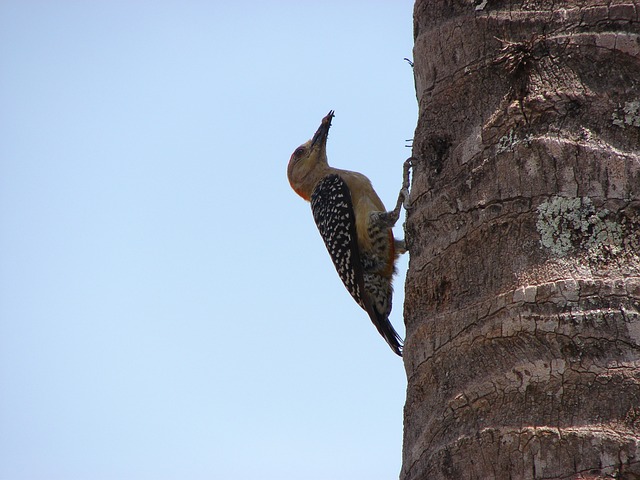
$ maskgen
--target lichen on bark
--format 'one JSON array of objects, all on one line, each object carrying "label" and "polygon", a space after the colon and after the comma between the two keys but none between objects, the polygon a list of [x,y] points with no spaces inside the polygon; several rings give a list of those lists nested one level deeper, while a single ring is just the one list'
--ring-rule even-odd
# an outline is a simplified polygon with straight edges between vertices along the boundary
[{"label": "lichen on bark", "polygon": [[585,251],[588,256],[595,258],[602,258],[605,254],[614,255],[619,251],[622,245],[622,228],[617,222],[609,219],[610,211],[605,208],[597,211],[589,197],[568,197],[554,196],[550,200],[540,203],[537,208],[538,216],[536,227],[540,237],[540,242],[542,246],[548,249],[553,256],[563,257],[573,250]]}]

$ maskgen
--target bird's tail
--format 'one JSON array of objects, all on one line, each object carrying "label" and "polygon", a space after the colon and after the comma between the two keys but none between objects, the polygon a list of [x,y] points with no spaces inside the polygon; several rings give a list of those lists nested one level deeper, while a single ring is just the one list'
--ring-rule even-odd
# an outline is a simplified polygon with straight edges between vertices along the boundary
[{"label": "bird's tail", "polygon": [[402,356],[403,345],[403,341],[390,322],[387,316],[380,315],[376,313],[376,319],[372,319],[374,324],[379,332],[383,337],[390,347],[398,356]]}]

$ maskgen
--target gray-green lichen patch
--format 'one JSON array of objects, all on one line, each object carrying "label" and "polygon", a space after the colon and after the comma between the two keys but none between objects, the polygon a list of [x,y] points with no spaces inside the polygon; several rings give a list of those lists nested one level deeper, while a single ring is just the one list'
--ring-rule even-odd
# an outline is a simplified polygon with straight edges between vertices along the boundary
[{"label": "gray-green lichen patch", "polygon": [[497,143],[496,153],[499,154],[514,150],[515,147],[520,144],[523,144],[527,147],[529,147],[531,142],[531,135],[528,134],[524,135],[520,135],[516,132],[515,128],[511,128],[508,132],[499,139]]},{"label": "gray-green lichen patch", "polygon": [[475,10],[478,11],[484,10],[488,2],[488,0],[481,0],[483,1],[475,6]]},{"label": "gray-green lichen patch", "polygon": [[614,125],[624,128],[627,126],[640,127],[640,100],[630,102],[626,102],[623,108],[619,111],[612,114],[612,120]]},{"label": "gray-green lichen patch", "polygon": [[590,257],[601,258],[607,254],[615,254],[620,250],[623,238],[622,229],[618,223],[607,218],[609,214],[607,208],[597,211],[589,197],[563,197],[555,196],[548,201],[540,204],[537,209],[538,217],[536,228],[540,235],[540,242],[543,247],[551,250],[552,254],[559,257],[565,256],[573,249],[585,249]]},{"label": "gray-green lichen patch", "polygon": [[513,147],[517,140],[513,127],[508,133],[500,138],[497,145],[497,153],[499,154],[513,149]]}]

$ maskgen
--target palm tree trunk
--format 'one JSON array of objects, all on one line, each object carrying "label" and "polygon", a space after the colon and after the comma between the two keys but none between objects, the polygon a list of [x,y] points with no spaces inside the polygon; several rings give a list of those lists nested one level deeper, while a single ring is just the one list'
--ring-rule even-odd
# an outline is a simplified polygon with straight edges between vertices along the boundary
[{"label": "palm tree trunk", "polygon": [[524,1],[518,2],[417,0],[414,12],[414,69],[420,116],[414,139],[414,176],[406,234],[411,257],[406,286],[405,317],[408,333],[403,357],[408,378],[402,480],[473,479],[640,478],[640,80],[640,1]]}]

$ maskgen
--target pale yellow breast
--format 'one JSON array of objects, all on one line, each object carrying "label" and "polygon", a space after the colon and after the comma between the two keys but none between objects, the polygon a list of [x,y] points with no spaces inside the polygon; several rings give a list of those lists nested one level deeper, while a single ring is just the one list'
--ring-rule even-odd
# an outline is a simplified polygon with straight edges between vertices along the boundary
[{"label": "pale yellow breast", "polygon": [[376,211],[385,211],[384,205],[374,190],[368,178],[360,173],[344,171],[337,172],[343,177],[350,189],[356,222],[356,227],[358,234],[358,241],[360,248],[368,250],[372,247],[371,240],[368,235],[368,225],[370,213]]}]

